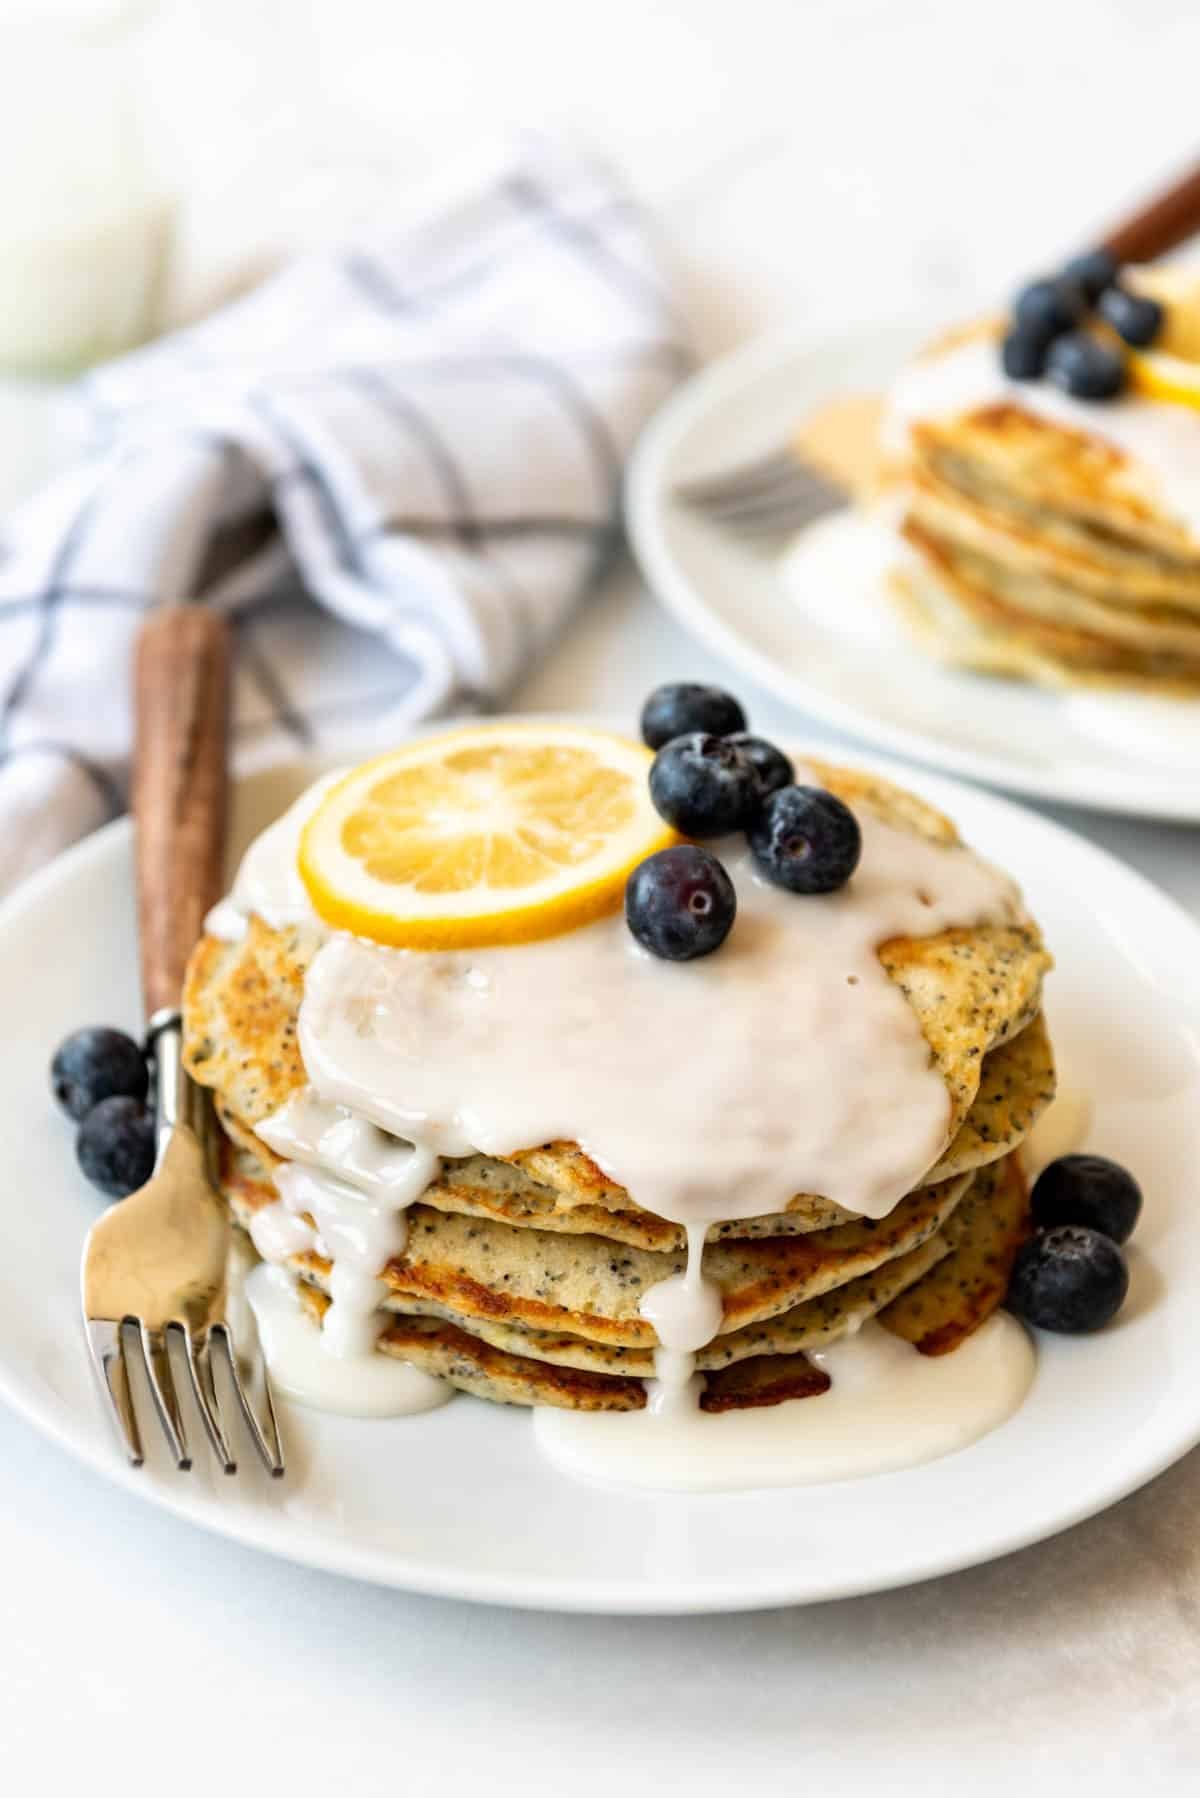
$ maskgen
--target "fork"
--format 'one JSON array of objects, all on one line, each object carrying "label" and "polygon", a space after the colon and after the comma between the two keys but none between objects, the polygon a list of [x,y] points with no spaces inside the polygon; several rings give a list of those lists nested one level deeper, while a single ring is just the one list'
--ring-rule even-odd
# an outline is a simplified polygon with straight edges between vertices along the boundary
[{"label": "fork", "polygon": [[716,474],[677,482],[671,491],[676,499],[720,525],[750,537],[767,537],[801,530],[823,516],[847,506],[855,495],[870,487],[876,464],[880,400],[874,395],[852,394],[835,400],[811,415],[786,443],[749,462]]},{"label": "fork", "polygon": [[221,1365],[255,1448],[272,1476],[283,1474],[284,1462],[272,1396],[257,1341],[235,1342],[227,1310],[230,1222],[208,1172],[211,1115],[206,1097],[182,1069],[180,996],[186,961],[220,888],[225,808],[229,626],[222,617],[196,606],[169,606],[151,613],[139,636],[134,671],[136,726],[133,788],[141,965],[157,1106],[156,1163],[150,1181],[99,1217],[85,1242],[81,1275],[84,1324],[92,1363],[121,1447],[134,1467],[145,1459],[131,1380],[131,1360],[140,1359],[159,1424],[178,1469],[193,1466],[176,1383],[181,1371],[217,1460],[228,1475],[238,1467],[221,1411],[214,1369]]}]

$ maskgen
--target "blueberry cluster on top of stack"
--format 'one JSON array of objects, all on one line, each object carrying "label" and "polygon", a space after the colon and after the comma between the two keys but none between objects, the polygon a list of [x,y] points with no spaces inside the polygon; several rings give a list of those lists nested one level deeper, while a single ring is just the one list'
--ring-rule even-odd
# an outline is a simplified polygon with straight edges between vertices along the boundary
[{"label": "blueberry cluster on top of stack", "polygon": [[[1010,378],[1029,381],[1044,376],[1074,397],[1094,401],[1114,398],[1125,388],[1128,368],[1117,339],[1137,348],[1149,347],[1161,331],[1164,314],[1160,301],[1119,284],[1120,265],[1110,252],[1100,247],[1074,259],[1056,276],[1040,278],[1026,285],[1016,297],[1011,328],[1001,344],[1002,367]],[[1093,316],[1110,329],[1104,337],[1087,328]]]},{"label": "blueberry cluster on top of stack", "polygon": [[[861,831],[851,809],[833,793],[813,785],[797,785],[792,761],[773,743],[749,733],[740,702],[719,689],[696,683],[669,683],[654,690],[642,711],[642,739],[657,753],[649,775],[650,794],[660,815],[677,830],[691,837],[712,838],[744,831],[759,871],[771,883],[797,894],[829,893],[843,886],[857,868],[862,846]],[[737,905],[734,887],[718,858],[697,843],[666,847],[635,868],[626,888],[626,918],[632,932],[646,949],[665,960],[690,960],[718,949],[733,925]]]}]

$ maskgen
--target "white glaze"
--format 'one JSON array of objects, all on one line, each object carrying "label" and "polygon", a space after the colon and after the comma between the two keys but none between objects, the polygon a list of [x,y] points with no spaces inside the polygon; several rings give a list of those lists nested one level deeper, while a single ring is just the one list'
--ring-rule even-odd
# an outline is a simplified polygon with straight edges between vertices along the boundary
[{"label": "white glaze", "polygon": [[407,1242],[406,1210],[420,1198],[439,1171],[439,1158],[430,1151],[400,1142],[342,1107],[325,1104],[306,1088],[258,1126],[258,1135],[285,1160],[273,1176],[280,1200],[256,1212],[250,1233],[264,1261],[279,1262],[310,1249],[331,1261],[329,1292],[331,1303],[323,1318],[322,1343],[330,1356],[369,1358],[386,1320],[380,1308],[388,1289],[380,1274],[389,1260],[402,1254]]},{"label": "white glaze", "polygon": [[653,1414],[695,1408],[701,1384],[695,1378],[696,1353],[717,1335],[722,1319],[722,1301],[718,1286],[702,1276],[702,1257],[707,1225],[703,1220],[687,1224],[687,1263],[685,1271],[661,1281],[648,1290],[639,1306],[640,1315],[654,1327],[660,1343],[655,1352],[655,1378],[647,1383],[648,1407]]},{"label": "white glaze", "polygon": [[260,1123],[256,1132],[276,1153],[292,1161],[319,1168],[366,1193],[387,1199],[397,1209],[413,1204],[437,1176],[440,1162],[435,1153],[398,1139],[341,1105],[322,1101],[310,1086],[294,1094],[281,1109]]},{"label": "white glaze", "polygon": [[260,1208],[254,1215],[249,1226],[249,1233],[256,1250],[263,1260],[274,1263],[284,1263],[292,1256],[309,1253],[324,1254],[324,1246],[312,1225],[290,1211],[283,1200]]},{"label": "white glaze", "polygon": [[446,953],[396,952],[340,934],[323,945],[309,968],[298,1037],[309,1079],[321,1096],[437,1153],[505,1155],[554,1138],[576,1141],[647,1209],[680,1222],[740,1218],[780,1210],[798,1190],[822,1194],[859,1213],[880,1218],[917,1184],[945,1145],[950,1104],[910,1006],[879,965],[875,947],[889,938],[1021,917],[1020,897],[1011,882],[967,850],[946,848],[883,825],[862,811],[863,861],[841,893],[800,899],[758,879],[743,842],[715,845],[737,889],[740,911],[721,951],[686,965],[659,961],[637,947],[619,912],[561,937],[525,946]]},{"label": "white glaze", "polygon": [[1200,412],[1186,406],[1159,402],[1130,393],[1108,402],[1091,403],[1071,398],[1046,381],[1011,382],[1001,368],[996,340],[977,336],[943,353],[933,353],[912,361],[901,371],[890,389],[883,438],[887,451],[902,451],[910,424],[918,420],[955,416],[1002,402],[1112,444],[1134,463],[1168,513],[1200,542]]},{"label": "white glaze", "polygon": [[246,1276],[244,1291],[254,1313],[262,1349],[276,1390],[293,1400],[321,1410],[355,1416],[379,1418],[410,1415],[438,1407],[454,1395],[452,1389],[442,1381],[392,1357],[376,1353],[361,1357],[339,1357],[326,1352],[325,1333],[301,1308],[292,1278],[283,1270],[263,1262]]},{"label": "white glaze", "polygon": [[384,1320],[379,1308],[388,1290],[380,1276],[389,1259],[402,1254],[408,1241],[404,1208],[365,1193],[316,1169],[286,1162],[274,1175],[284,1210],[294,1215],[307,1213],[314,1219],[323,1252],[331,1261],[330,1306],[323,1321],[325,1344],[331,1355],[364,1356],[372,1351]]},{"label": "white glaze", "polygon": [[1093,1110],[1090,1096],[1080,1089],[1066,1087],[1060,1089],[1052,1103],[1039,1118],[1019,1149],[1021,1166],[1027,1181],[1032,1183],[1049,1163],[1081,1148],[1091,1128]]},{"label": "white glaze", "polygon": [[[695,1356],[721,1325],[720,1294],[701,1269],[707,1223],[779,1210],[797,1189],[819,1192],[857,1212],[880,1217],[914,1187],[945,1146],[950,1102],[907,1001],[882,972],[875,949],[891,937],[1024,917],[1017,890],[1006,878],[964,849],[949,849],[888,827],[862,811],[863,861],[843,893],[801,900],[761,880],[742,841],[716,845],[738,891],[738,920],[720,954],[689,965],[662,963],[637,947],[619,914],[542,944],[454,953],[397,952],[338,933],[323,944],[307,974],[298,1038],[311,1083],[258,1131],[287,1162],[275,1177],[281,1199],[255,1219],[255,1243],[269,1261],[312,1247],[332,1261],[331,1303],[319,1340],[327,1356],[367,1370],[382,1322],[383,1266],[405,1246],[404,1211],[436,1176],[441,1155],[506,1154],[555,1138],[575,1140],[649,1209],[686,1225],[687,1269],[648,1291],[640,1309],[660,1337],[646,1411],[668,1433],[716,1424],[699,1416]],[[294,867],[299,833],[327,782],[303,799],[247,853],[230,906],[239,919],[252,910],[277,923],[306,915]]]},{"label": "white glaze", "polygon": [[[258,1126],[257,1135],[286,1160],[274,1177],[280,1199],[256,1212],[250,1224],[251,1240],[274,1276],[246,1287],[266,1321],[262,1331],[268,1363],[283,1389],[324,1408],[387,1416],[423,1409],[449,1395],[449,1388],[373,1351],[386,1320],[379,1307],[387,1288],[379,1275],[389,1259],[402,1253],[408,1237],[404,1213],[438,1174],[438,1156],[391,1137],[343,1107],[326,1104],[306,1088]],[[206,931],[225,940],[240,940],[253,913],[275,929],[300,922],[319,927],[298,871],[299,840],[305,824],[340,772],[319,779],[248,846],[230,894],[208,913]],[[281,1264],[310,1251],[330,1261],[330,1303],[320,1328],[287,1295],[295,1280]]]},{"label": "white glaze", "polygon": [[244,936],[249,916],[255,913],[274,929],[297,923],[318,923],[298,870],[298,847],[303,828],[330,787],[343,776],[340,770],[319,779],[249,845],[238,868],[231,891],[207,914],[205,932],[224,941],[238,941]]},{"label": "white glaze", "polygon": [[815,1484],[876,1474],[933,1460],[967,1446],[1003,1423],[1018,1408],[1032,1381],[1035,1355],[1025,1330],[1006,1313],[996,1313],[956,1351],[943,1357],[925,1357],[871,1321],[857,1334],[812,1355],[834,1381],[828,1393],[771,1407],[713,1415],[694,1409],[589,1414],[541,1408],[535,1413],[534,1430],[539,1446],[558,1467],[571,1475],[614,1485],[699,1492]]}]

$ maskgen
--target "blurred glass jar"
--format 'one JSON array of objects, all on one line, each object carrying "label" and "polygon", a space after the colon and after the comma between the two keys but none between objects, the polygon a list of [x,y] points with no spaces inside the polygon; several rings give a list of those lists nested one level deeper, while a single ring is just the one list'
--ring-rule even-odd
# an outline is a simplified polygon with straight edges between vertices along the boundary
[{"label": "blurred glass jar", "polygon": [[0,371],[63,375],[133,346],[154,332],[170,243],[175,201],[155,170],[137,38],[150,7],[134,4],[57,5],[41,0],[37,11],[0,2]]}]

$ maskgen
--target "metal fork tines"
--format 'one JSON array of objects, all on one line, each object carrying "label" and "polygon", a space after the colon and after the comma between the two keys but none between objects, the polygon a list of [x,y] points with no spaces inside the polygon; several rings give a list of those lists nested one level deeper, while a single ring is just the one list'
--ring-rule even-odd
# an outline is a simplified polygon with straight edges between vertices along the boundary
[{"label": "metal fork tines", "polygon": [[721,525],[753,536],[798,530],[849,503],[848,491],[801,458],[791,447],[781,448],[730,471],[677,483],[672,490],[675,498]]},{"label": "metal fork tines", "polygon": [[237,1472],[237,1462],[221,1411],[218,1385],[230,1390],[258,1454],[273,1477],[284,1473],[284,1460],[269,1381],[252,1325],[236,1341],[227,1314],[230,1237],[229,1216],[209,1180],[203,1141],[202,1097],[180,1069],[180,1015],[173,1011],[151,1020],[159,1111],[159,1154],[151,1181],[100,1217],[88,1236],[81,1270],[84,1322],[93,1366],[121,1446],[134,1467],[144,1463],[143,1444],[135,1405],[136,1367],[141,1367],[169,1451],[179,1470],[193,1464],[179,1394],[191,1395],[216,1458],[227,1475]]},{"label": "metal fork tines", "polygon": [[879,395],[855,390],[835,395],[806,413],[791,433],[789,440],[755,459],[710,476],[682,480],[673,487],[674,497],[729,529],[760,536],[796,531],[871,494],[881,471],[882,403]]},{"label": "metal fork tines", "polygon": [[[197,1337],[178,1319],[157,1332],[148,1329],[142,1319],[128,1317],[119,1321],[90,1319],[85,1323],[91,1358],[121,1444],[132,1466],[144,1464],[142,1438],[133,1397],[130,1356],[141,1364],[169,1451],[180,1471],[190,1470],[193,1460],[179,1404],[173,1362],[185,1369],[186,1388],[192,1395],[216,1459],[227,1476],[237,1473],[237,1462],[222,1420],[213,1372],[214,1351],[219,1354],[245,1424],[263,1464],[274,1477],[282,1476],[285,1466],[270,1387],[264,1372],[256,1380],[254,1368],[244,1375],[229,1326],[216,1325]],[[247,1386],[247,1379],[257,1388],[258,1410]]]}]

